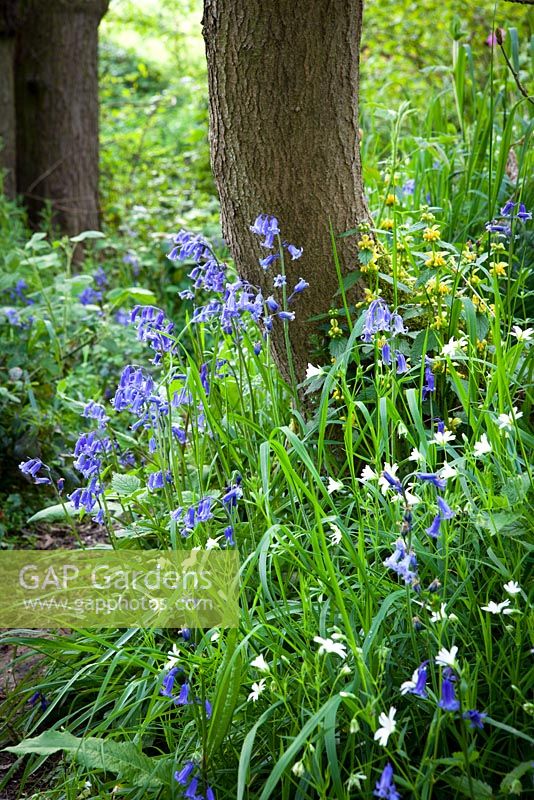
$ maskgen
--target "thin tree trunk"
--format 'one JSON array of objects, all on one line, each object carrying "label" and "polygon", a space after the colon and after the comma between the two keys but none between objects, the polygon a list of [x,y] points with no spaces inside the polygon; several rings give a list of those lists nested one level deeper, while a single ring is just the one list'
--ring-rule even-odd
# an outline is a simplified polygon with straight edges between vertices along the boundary
[{"label": "thin tree trunk", "polygon": [[0,170],[5,172],[3,179],[3,191],[10,198],[14,198],[16,190],[15,176],[16,164],[15,104],[14,73],[14,52],[17,0],[0,0]]},{"label": "thin tree trunk", "polygon": [[51,201],[54,219],[64,233],[77,234],[82,230],[99,228],[98,187],[98,95],[97,48],[98,26],[110,0],[29,0],[17,40],[16,69],[17,147],[17,188],[25,197],[31,220],[36,225],[46,201]]},{"label": "thin tree trunk", "polygon": [[[259,266],[258,257],[266,255],[248,228],[260,212],[277,216],[283,238],[305,250],[301,260],[288,263],[288,283],[291,287],[302,275],[311,285],[295,304],[297,319],[290,323],[290,336],[297,376],[301,380],[310,357],[310,336],[314,326],[305,320],[329,309],[337,284],[329,233],[329,221],[337,234],[369,218],[362,188],[358,119],[359,51],[363,0],[205,0],[203,25],[208,67],[212,167],[220,196],[223,232],[241,275],[270,294],[272,290],[272,269],[267,273]],[[271,336],[274,355],[286,378],[289,374],[282,325],[275,326]],[[339,250],[343,273],[358,264],[353,246],[340,239]]]}]

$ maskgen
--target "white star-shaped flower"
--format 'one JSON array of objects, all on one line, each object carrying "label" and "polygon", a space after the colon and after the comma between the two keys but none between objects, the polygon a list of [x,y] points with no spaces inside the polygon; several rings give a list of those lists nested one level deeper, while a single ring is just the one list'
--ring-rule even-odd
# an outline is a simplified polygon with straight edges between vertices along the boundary
[{"label": "white star-shaped flower", "polygon": [[214,538],[208,537],[207,541],[206,542],[206,550],[216,549],[220,548],[219,541],[220,537]]},{"label": "white star-shaped flower", "polygon": [[259,698],[260,694],[264,691],[266,679],[264,678],[258,682],[252,683],[252,690],[248,696],[248,701],[256,702]]},{"label": "white star-shaped flower", "polygon": [[447,462],[445,462],[442,468],[438,472],[438,476],[442,479],[446,480],[451,479],[457,476],[458,472],[456,468]]},{"label": "white star-shaped flower", "polygon": [[329,476],[328,481],[327,489],[328,495],[338,491],[340,491],[345,487],[341,481],[338,481]]},{"label": "white star-shaped flower", "polygon": [[501,413],[498,417],[498,425],[499,429],[504,430],[512,430],[514,426],[514,421],[522,417],[523,413],[519,411],[514,405],[512,413]]},{"label": "white star-shaped flower", "polygon": [[435,432],[433,439],[430,440],[429,444],[435,444],[439,446],[444,446],[448,443],[456,439],[455,435],[452,431],[446,430],[442,432],[438,431]]},{"label": "white star-shaped flower", "polygon": [[528,343],[533,339],[534,335],[534,328],[528,328],[523,330],[518,326],[516,325],[512,327],[511,335],[515,336],[519,342],[523,342]]},{"label": "white star-shaped flower", "polygon": [[380,714],[378,719],[380,727],[376,731],[374,735],[374,740],[379,742],[381,746],[385,747],[391,734],[396,730],[396,723],[395,719],[396,709],[395,707],[390,707],[388,714],[382,713]]},{"label": "white star-shaped flower", "polygon": [[270,668],[268,663],[262,653],[255,658],[255,659],[251,661],[250,666],[255,668],[262,672],[269,672]]},{"label": "white star-shaped flower", "polygon": [[408,459],[408,460],[416,462],[423,462],[426,460],[424,455],[420,452],[418,448],[413,448]]},{"label": "white star-shaped flower", "polygon": [[441,355],[448,357],[452,360],[458,356],[463,354],[463,350],[467,345],[468,341],[466,337],[462,337],[458,340],[455,340],[454,337],[451,337],[448,343],[444,345],[441,351]]},{"label": "white star-shaped flower", "polygon": [[384,476],[384,472],[387,472],[390,476],[395,477],[397,476],[397,472],[399,468],[398,463],[390,464],[386,462],[384,465],[383,470],[378,480],[379,485],[383,494],[387,494],[388,490],[393,488]]},{"label": "white star-shaped flower", "polygon": [[401,684],[400,689],[401,694],[406,694],[416,687],[417,683],[419,674],[419,667],[413,672],[411,680],[406,681]]},{"label": "white star-shaped flower", "polygon": [[179,649],[175,643],[174,643],[171,650],[167,652],[168,657],[167,661],[164,666],[164,669],[167,671],[173,668],[178,662],[181,654]]},{"label": "white star-shaped flower", "polygon": [[483,433],[479,441],[474,444],[473,452],[476,458],[480,458],[492,451],[492,447],[489,441],[488,442],[487,434]]},{"label": "white star-shaped flower", "polygon": [[314,366],[308,362],[306,373],[306,379],[309,380],[309,379],[323,375],[323,369],[320,367]]},{"label": "white star-shaped flower", "polygon": [[510,604],[510,600],[506,599],[500,603],[495,603],[494,601],[490,601],[487,606],[481,607],[481,610],[497,615],[502,614],[509,614],[513,613],[513,609],[509,609],[508,607]]},{"label": "white star-shaped flower", "polygon": [[319,654],[335,654],[339,656],[344,660],[347,656],[346,647],[341,641],[334,641],[334,637],[327,639],[317,636],[313,640],[320,645],[319,650]]},{"label": "white star-shaped flower", "polygon": [[336,545],[340,543],[342,539],[342,533],[338,526],[334,523],[330,523],[330,527],[331,531],[330,537],[332,544]]},{"label": "white star-shaped flower", "polygon": [[378,478],[378,474],[368,465],[365,465],[361,473],[361,477],[360,478],[361,482],[365,483],[372,480],[376,480]]},{"label": "white star-shaped flower", "polygon": [[513,595],[517,594],[521,592],[521,588],[519,584],[512,580],[505,584],[504,585],[504,589],[508,594]]},{"label": "white star-shaped flower", "polygon": [[440,649],[435,659],[436,665],[440,666],[444,666],[455,667],[456,663],[456,658],[458,651],[458,646],[452,646],[450,650],[443,648]]}]

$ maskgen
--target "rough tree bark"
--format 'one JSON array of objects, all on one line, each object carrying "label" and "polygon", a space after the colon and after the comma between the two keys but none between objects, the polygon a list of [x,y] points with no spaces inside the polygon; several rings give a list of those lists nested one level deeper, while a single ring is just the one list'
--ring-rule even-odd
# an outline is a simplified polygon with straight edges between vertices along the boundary
[{"label": "rough tree bark", "polygon": [[14,74],[14,55],[18,0],[0,0],[0,170],[5,171],[3,182],[4,193],[10,198],[14,198],[16,191],[16,181],[15,177],[16,165],[15,103]]},{"label": "rough tree bark", "polygon": [[[203,23],[208,68],[212,167],[220,196],[223,232],[242,277],[272,293],[272,270],[267,275],[257,262],[264,255],[249,227],[259,213],[273,214],[278,218],[283,238],[305,250],[300,261],[288,262],[288,285],[302,276],[311,284],[295,305],[297,319],[289,325],[297,377],[302,380],[310,356],[309,337],[313,327],[306,319],[329,309],[337,284],[329,233],[329,221],[337,233],[369,219],[362,188],[358,119],[359,51],[363,0],[205,0]],[[272,330],[273,355],[287,378],[289,374],[281,324]],[[357,264],[354,249],[340,239],[339,254],[344,272]]]},{"label": "rough tree bark", "polygon": [[36,223],[45,202],[51,200],[55,221],[66,234],[78,234],[81,230],[98,228],[98,97],[97,48],[98,26],[110,0],[26,0],[22,22],[17,37],[16,65],[17,189],[25,197],[31,221]]}]

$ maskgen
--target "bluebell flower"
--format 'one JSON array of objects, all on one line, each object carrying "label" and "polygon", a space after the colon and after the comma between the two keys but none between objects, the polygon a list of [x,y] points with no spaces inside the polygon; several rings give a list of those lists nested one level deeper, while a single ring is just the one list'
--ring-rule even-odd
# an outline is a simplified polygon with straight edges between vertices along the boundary
[{"label": "bluebell flower", "polygon": [[125,309],[119,309],[115,314],[114,318],[116,323],[124,326],[129,325],[130,321],[130,312]]},{"label": "bluebell flower", "polygon": [[303,252],[303,248],[299,248],[291,244],[287,244],[286,246],[288,251],[292,258],[292,260],[297,260],[301,257]]},{"label": "bluebell flower", "polygon": [[103,494],[103,489],[98,480],[97,476],[93,476],[88,486],[84,488],[77,488],[74,492],[67,496],[77,511],[83,508],[87,513],[91,513],[96,505],[98,500],[98,497]]},{"label": "bluebell flower", "polygon": [[469,720],[470,724],[469,727],[482,729],[484,725],[484,720],[488,715],[484,712],[480,712],[475,709],[466,711],[462,714],[463,718]]},{"label": "bluebell flower", "polygon": [[443,498],[438,495],[436,499],[438,505],[441,518],[445,520],[453,518],[455,515],[454,511],[451,509]]},{"label": "bluebell flower", "polygon": [[492,222],[488,222],[485,227],[487,232],[494,233],[498,233],[504,236],[511,236],[511,228],[509,225],[497,223],[494,221]]},{"label": "bluebell flower", "polygon": [[234,534],[234,530],[233,526],[229,525],[224,530],[224,535],[227,542],[227,544],[232,546],[235,545],[235,541],[233,535]]},{"label": "bluebell flower", "polygon": [[208,259],[212,256],[209,246],[205,239],[201,235],[196,235],[188,231],[182,230],[173,238],[174,246],[169,253],[167,257],[171,260],[192,260],[197,262]]},{"label": "bluebell flower", "polygon": [[93,278],[95,283],[99,289],[104,289],[108,285],[108,281],[106,273],[100,265],[93,274]]},{"label": "bluebell flower", "polygon": [[460,706],[460,702],[455,695],[455,686],[453,680],[453,676],[445,677],[445,669],[441,686],[441,698],[438,704],[439,707],[448,712],[453,712],[459,710]]},{"label": "bluebell flower", "polygon": [[394,476],[385,470],[383,472],[383,476],[385,479],[399,494],[404,495],[404,490],[400,481]]},{"label": "bluebell flower", "polygon": [[275,312],[280,308],[279,303],[275,300],[273,296],[272,295],[267,298],[265,302],[270,312]]},{"label": "bluebell flower", "polygon": [[50,478],[46,477],[39,477],[38,473],[43,469],[50,471],[48,466],[44,464],[39,458],[33,458],[19,464],[19,468],[22,473],[33,478],[34,482],[37,484],[50,484],[51,482]]},{"label": "bluebell flower", "polygon": [[445,431],[445,423],[439,418],[435,417],[433,420],[436,424],[437,432],[440,433],[444,433]]},{"label": "bluebell flower", "polygon": [[291,297],[302,292],[307,288],[309,287],[309,283],[301,277],[294,287]]},{"label": "bluebell flower", "polygon": [[397,312],[391,316],[390,325],[390,329],[391,333],[395,335],[399,334],[403,334],[407,332],[402,317]]},{"label": "bluebell flower", "polygon": [[294,312],[284,311],[280,311],[277,315],[281,320],[286,321],[293,321],[295,318],[295,314]]},{"label": "bluebell flower", "polygon": [[396,374],[404,374],[408,369],[406,358],[402,352],[398,350],[395,351],[396,363]]},{"label": "bluebell flower", "polygon": [[285,275],[279,274],[275,276],[273,283],[274,288],[280,288],[286,285],[287,280]]},{"label": "bluebell flower", "polygon": [[99,428],[105,428],[110,418],[106,413],[105,408],[101,405],[91,400],[84,407],[82,414],[83,417],[97,420]]},{"label": "bluebell flower", "polygon": [[131,314],[131,322],[137,326],[137,335],[139,341],[148,342],[151,347],[155,352],[156,356],[153,363],[159,363],[163,352],[170,352],[176,349],[176,344],[172,334],[175,325],[167,319],[163,310],[154,306],[141,306],[137,305],[133,310]]},{"label": "bluebell flower", "polygon": [[179,630],[179,633],[185,641],[189,641],[191,638],[191,632],[189,628],[184,627]]},{"label": "bluebell flower", "polygon": [[206,699],[204,702],[204,706],[206,715],[207,720],[211,719],[212,713],[212,706],[209,700]]},{"label": "bluebell flower", "polygon": [[99,511],[92,517],[92,521],[96,523],[96,524],[103,525],[105,520],[104,510],[103,509],[99,509]]},{"label": "bluebell flower", "polygon": [[259,261],[260,266],[266,271],[271,265],[273,263],[280,257],[280,253],[274,253],[268,255]]},{"label": "bluebell flower", "polygon": [[255,342],[253,346],[253,351],[256,356],[259,356],[262,350],[262,346],[261,342]]},{"label": "bluebell flower", "polygon": [[414,194],[415,186],[415,179],[411,178],[407,179],[402,187],[402,193],[405,195],[412,195]]},{"label": "bluebell flower", "polygon": [[511,216],[513,211],[515,207],[515,203],[511,200],[508,200],[503,207],[502,207],[500,212],[502,217],[507,217]]},{"label": "bluebell flower", "polygon": [[96,304],[101,302],[102,298],[102,292],[94,290],[93,288],[89,286],[84,289],[78,296],[80,303],[85,306],[91,304]]},{"label": "bluebell flower", "polygon": [[139,259],[133,251],[129,250],[123,257],[123,263],[131,266],[134,277],[138,277],[140,270],[140,266]]},{"label": "bluebell flower", "polygon": [[111,450],[112,446],[111,440],[107,437],[98,438],[98,431],[90,431],[79,436],[74,449],[74,454],[75,458],[74,465],[75,469],[80,472],[87,478],[99,473],[102,465],[102,460],[101,456],[107,453]]},{"label": "bluebell flower", "polygon": [[198,778],[194,777],[191,781],[188,787],[184,793],[184,798],[187,798],[189,800],[200,800],[197,794],[198,782]]},{"label": "bluebell flower", "polygon": [[427,678],[428,668],[427,670],[428,661],[424,661],[417,670],[413,677],[415,685],[407,688],[407,692],[414,694],[424,699],[428,696],[426,689]]},{"label": "bluebell flower", "polygon": [[211,510],[213,501],[213,497],[207,496],[198,503],[197,509],[197,518],[198,522],[204,522],[208,520],[214,516]]},{"label": "bluebell flower", "polygon": [[49,704],[44,694],[40,691],[37,691],[29,698],[28,703],[33,707],[38,701],[42,711],[46,710]]},{"label": "bluebell flower", "polygon": [[233,508],[236,507],[238,500],[242,498],[243,492],[239,485],[234,485],[229,487],[223,496],[222,499],[223,504],[229,508]]},{"label": "bluebell flower", "polygon": [[182,671],[179,667],[174,667],[167,672],[163,679],[162,686],[160,690],[160,694],[167,697],[172,698],[173,696],[173,689],[177,674]]},{"label": "bluebell flower", "polygon": [[59,478],[57,481],[57,490],[59,495],[61,495],[63,491],[65,480],[64,478]]},{"label": "bluebell flower", "polygon": [[381,355],[382,361],[385,365],[391,365],[391,350],[390,346],[387,341],[382,347],[381,351]]},{"label": "bluebell flower", "polygon": [[415,587],[417,583],[417,561],[413,551],[408,552],[403,539],[398,539],[395,546],[395,552],[383,562],[385,567],[393,571],[403,578],[406,583]]},{"label": "bluebell flower", "polygon": [[423,400],[425,400],[429,394],[435,392],[436,388],[435,381],[435,377],[430,366],[425,367],[425,382],[422,394]]},{"label": "bluebell flower", "polygon": [[374,796],[388,800],[400,800],[400,795],[397,790],[394,781],[394,777],[393,768],[389,762],[384,769],[379,779],[373,792]]},{"label": "bluebell flower", "polygon": [[4,308],[3,310],[6,317],[10,325],[14,327],[23,327],[23,324],[17,311],[13,308]]},{"label": "bluebell flower", "polygon": [[181,785],[185,786],[188,782],[190,777],[197,767],[193,761],[187,761],[181,770],[174,772],[174,779]]},{"label": "bluebell flower", "polygon": [[254,223],[250,228],[251,232],[264,237],[264,241],[259,244],[268,249],[272,249],[274,242],[274,237],[280,233],[278,221],[276,217],[265,214],[259,214]]},{"label": "bluebell flower", "polygon": [[149,473],[147,483],[148,488],[151,492],[164,488],[164,479],[162,471],[157,471]]},{"label": "bluebell flower", "polygon": [[519,210],[516,215],[518,219],[519,219],[523,222],[525,222],[532,219],[532,212],[526,210],[526,207],[524,203],[519,203]]},{"label": "bluebell flower", "polygon": [[437,538],[439,536],[441,523],[442,519],[438,513],[434,518],[430,526],[426,529],[426,533],[433,538]]},{"label": "bluebell flower", "polygon": [[180,691],[177,697],[174,697],[174,705],[187,705],[190,703],[189,696],[189,684],[186,682],[181,685]]},{"label": "bluebell flower", "polygon": [[432,473],[416,473],[416,476],[419,480],[432,483],[436,488],[442,490],[446,488],[446,479],[440,478],[438,474]]}]

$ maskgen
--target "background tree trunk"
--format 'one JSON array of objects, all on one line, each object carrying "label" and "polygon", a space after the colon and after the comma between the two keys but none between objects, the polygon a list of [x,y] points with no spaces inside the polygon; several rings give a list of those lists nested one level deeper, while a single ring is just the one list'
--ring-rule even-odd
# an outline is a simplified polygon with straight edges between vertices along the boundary
[{"label": "background tree trunk", "polygon": [[99,223],[98,202],[98,97],[97,46],[98,26],[110,0],[28,0],[17,38],[16,68],[17,188],[25,197],[31,221],[36,224],[45,201],[51,200],[55,221],[66,234],[76,234],[85,229],[96,229]]},{"label": "background tree trunk", "polygon": [[[313,328],[305,319],[328,310],[337,287],[329,233],[329,220],[337,233],[369,219],[362,188],[358,120],[359,52],[363,0],[205,0],[203,26],[208,65],[211,157],[221,203],[223,232],[242,277],[272,293],[273,268],[266,274],[258,263],[258,257],[267,255],[248,228],[260,212],[277,216],[283,238],[305,250],[301,260],[288,263],[288,286],[303,276],[311,285],[295,304],[297,319],[289,325],[297,376],[301,380],[310,357],[309,335]],[[287,378],[288,371],[281,323],[273,328],[272,343],[274,356]],[[343,272],[356,265],[354,246],[341,239],[339,251]]]},{"label": "background tree trunk", "polygon": [[10,198],[14,198],[16,191],[16,181],[15,177],[16,165],[15,101],[14,76],[14,58],[15,36],[18,0],[0,0],[0,170],[6,171],[2,182],[4,193]]}]

